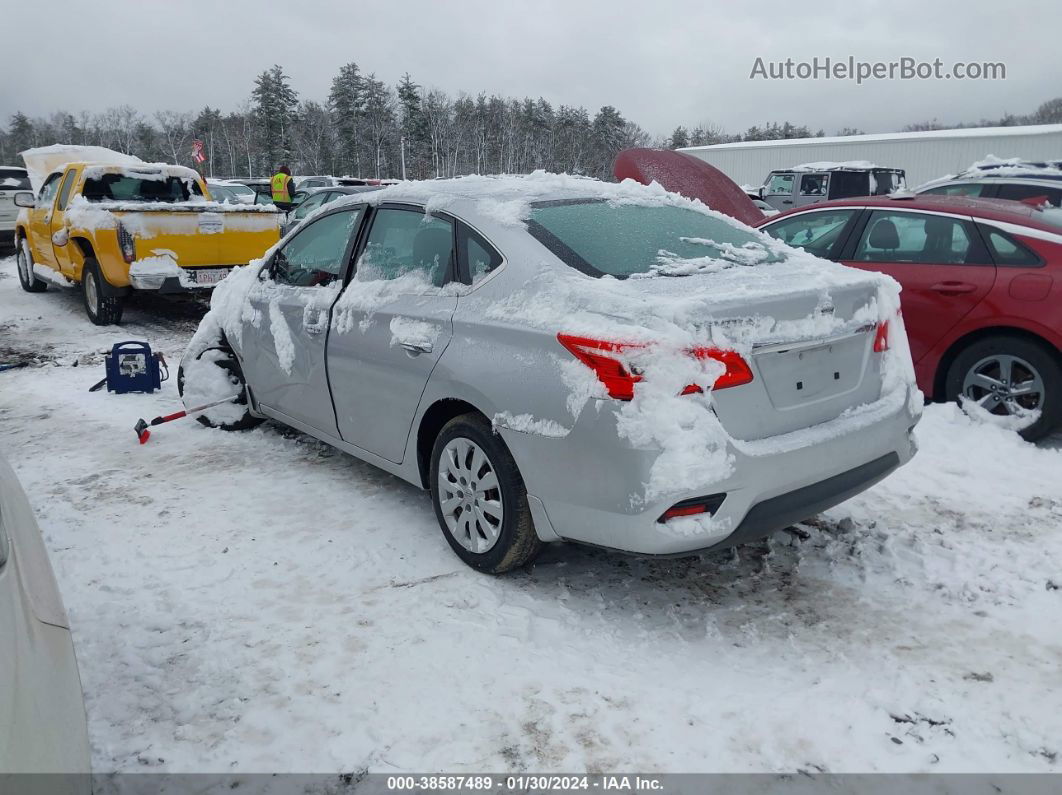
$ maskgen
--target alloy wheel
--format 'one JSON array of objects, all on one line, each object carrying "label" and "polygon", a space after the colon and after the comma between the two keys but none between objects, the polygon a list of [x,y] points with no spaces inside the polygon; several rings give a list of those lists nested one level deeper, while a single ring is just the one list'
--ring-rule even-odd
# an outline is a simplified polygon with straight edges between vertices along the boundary
[{"label": "alloy wheel", "polygon": [[1006,354],[996,354],[980,360],[969,369],[963,381],[962,394],[989,412],[1001,416],[1021,414],[1040,409],[1044,402],[1045,391],[1043,379],[1035,367],[1022,357]]},{"label": "alloy wheel", "polygon": [[468,438],[458,437],[451,440],[442,450],[438,470],[438,500],[445,523],[452,537],[464,548],[475,554],[481,554],[490,550],[498,542],[504,518],[504,509],[499,482],[494,466],[482,448]]}]

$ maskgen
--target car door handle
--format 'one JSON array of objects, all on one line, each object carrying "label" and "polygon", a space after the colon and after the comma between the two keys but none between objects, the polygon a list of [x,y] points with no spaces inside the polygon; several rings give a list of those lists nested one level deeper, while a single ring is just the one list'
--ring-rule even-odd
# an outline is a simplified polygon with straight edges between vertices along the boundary
[{"label": "car door handle", "polygon": [[951,281],[933,284],[929,289],[945,295],[955,295],[969,293],[976,291],[978,286],[965,282]]},{"label": "car door handle", "polygon": [[418,355],[424,353],[432,353],[433,347],[431,343],[409,342],[401,342],[400,344],[403,349],[414,355]]},{"label": "car door handle", "polygon": [[319,334],[325,331],[326,326],[327,314],[318,311],[313,312],[308,312],[304,314],[304,330],[310,334]]}]

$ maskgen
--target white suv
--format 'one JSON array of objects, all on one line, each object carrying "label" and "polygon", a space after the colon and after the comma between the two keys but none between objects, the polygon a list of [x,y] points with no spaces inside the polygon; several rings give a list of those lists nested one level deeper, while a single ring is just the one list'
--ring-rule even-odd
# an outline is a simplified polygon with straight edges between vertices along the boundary
[{"label": "white suv", "polygon": [[13,199],[15,192],[32,190],[26,169],[21,167],[13,166],[0,166],[0,248],[9,248],[13,247],[15,222],[18,214],[19,208],[15,206]]}]

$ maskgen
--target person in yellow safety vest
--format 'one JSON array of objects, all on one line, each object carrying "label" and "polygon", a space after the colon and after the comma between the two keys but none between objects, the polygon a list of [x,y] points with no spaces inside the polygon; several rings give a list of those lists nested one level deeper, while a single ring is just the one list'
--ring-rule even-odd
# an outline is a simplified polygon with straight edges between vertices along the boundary
[{"label": "person in yellow safety vest", "polygon": [[289,209],[292,202],[292,196],[294,183],[290,173],[290,169],[286,166],[282,165],[271,179],[271,194],[273,201],[280,209],[285,210]]}]

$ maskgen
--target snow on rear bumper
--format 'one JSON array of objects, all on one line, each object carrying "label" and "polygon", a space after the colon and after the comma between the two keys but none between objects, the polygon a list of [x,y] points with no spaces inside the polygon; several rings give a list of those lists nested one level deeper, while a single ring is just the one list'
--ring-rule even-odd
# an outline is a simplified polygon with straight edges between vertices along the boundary
[{"label": "snow on rear bumper", "polygon": [[[193,290],[213,289],[233,268],[233,266],[205,266],[194,268],[184,268],[174,265],[170,268],[137,268],[138,263],[133,263],[129,272],[129,282],[133,289],[147,291],[156,291],[162,293],[175,293]],[[209,275],[209,279],[203,279],[204,275]]]},{"label": "snow on rear bumper", "polygon": [[[835,505],[872,485],[914,455],[916,448],[911,431],[918,420],[910,387],[863,408],[861,422],[853,426],[850,416],[756,443],[737,442],[729,446],[735,460],[732,474],[726,479],[648,501],[641,499],[658,451],[634,448],[617,435],[615,417],[606,402],[586,407],[570,433],[562,438],[551,438],[504,429],[500,431],[518,463],[529,493],[540,500],[552,530],[561,538],[645,555],[677,555],[754,540]],[[678,502],[723,493],[727,497],[711,519],[657,521],[664,512]],[[807,515],[792,518],[806,509]]]}]

